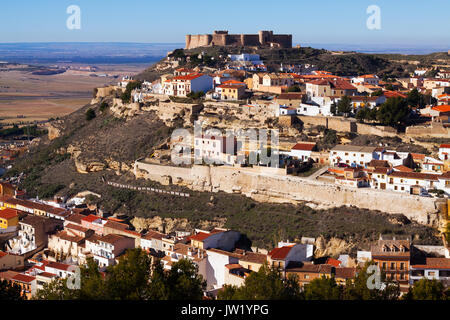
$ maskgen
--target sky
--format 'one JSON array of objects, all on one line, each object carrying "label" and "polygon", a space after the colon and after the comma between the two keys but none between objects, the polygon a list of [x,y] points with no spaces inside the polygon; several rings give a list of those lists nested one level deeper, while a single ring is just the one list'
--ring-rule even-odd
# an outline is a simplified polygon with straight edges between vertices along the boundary
[{"label": "sky", "polygon": [[[207,0],[77,0],[10,0],[2,2],[0,13],[0,42],[133,42],[156,43],[184,43],[186,34],[203,34],[210,33],[214,30],[227,30],[231,33],[256,33],[260,30],[272,30],[276,33],[292,33],[294,44],[327,43],[365,45],[450,47],[450,20],[448,16],[450,9],[450,0],[429,0],[425,1],[413,0],[325,0],[313,1],[295,0],[275,1],[229,0],[225,1]],[[370,5],[377,5],[380,9],[381,25],[379,30],[368,30],[366,22],[370,15],[366,11]],[[68,29],[66,23],[70,15],[66,11],[70,5],[77,5],[80,9],[80,29]]]}]

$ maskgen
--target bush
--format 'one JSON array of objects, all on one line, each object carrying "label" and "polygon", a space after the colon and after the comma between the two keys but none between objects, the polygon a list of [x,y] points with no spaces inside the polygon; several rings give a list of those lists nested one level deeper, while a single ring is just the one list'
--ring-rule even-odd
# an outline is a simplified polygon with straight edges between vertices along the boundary
[{"label": "bush", "polygon": [[86,115],[86,120],[89,121],[95,118],[96,116],[96,114],[94,110],[90,108],[86,111],[85,117]]},{"label": "bush", "polygon": [[103,101],[100,105],[99,109],[102,113],[103,112],[108,108],[109,108],[109,106],[107,102]]}]

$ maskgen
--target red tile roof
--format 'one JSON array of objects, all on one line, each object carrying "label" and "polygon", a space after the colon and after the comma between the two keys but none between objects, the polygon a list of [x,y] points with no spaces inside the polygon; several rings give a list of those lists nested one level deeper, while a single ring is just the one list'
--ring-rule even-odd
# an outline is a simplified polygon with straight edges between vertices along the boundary
[{"label": "red tile roof", "polygon": [[437,181],[439,176],[435,174],[422,173],[416,172],[408,172],[394,171],[388,176],[391,177],[395,177],[411,179],[426,180],[430,180]]},{"label": "red tile roof", "polygon": [[285,247],[277,248],[276,248],[269,252],[269,256],[274,260],[281,260],[285,259],[288,254],[292,248],[292,246],[283,246]]},{"label": "red tile roof", "polygon": [[424,265],[411,265],[412,268],[434,269],[450,269],[450,259],[448,258],[426,258],[426,264]]},{"label": "red tile roof", "polygon": [[342,262],[338,260],[333,258],[328,258],[326,262],[326,264],[336,266],[334,267],[339,267],[341,263]]},{"label": "red tile roof", "polygon": [[395,166],[394,169],[395,169],[402,172],[414,172],[414,170],[410,168],[403,165],[398,165],[400,166]]},{"label": "red tile roof", "polygon": [[386,91],[382,93],[384,94],[383,95],[387,98],[392,98],[397,97],[406,98],[407,96],[396,91]]},{"label": "red tile roof", "polygon": [[433,107],[432,109],[437,111],[440,112],[450,112],[450,105],[441,105],[439,106]]},{"label": "red tile roof", "polygon": [[90,215],[81,219],[84,221],[89,222],[91,223],[99,219],[101,219],[101,217],[94,215],[90,214],[92,215]]},{"label": "red tile roof", "polygon": [[442,144],[441,143],[440,148],[450,148],[450,144]]},{"label": "red tile roof", "polygon": [[293,145],[292,150],[298,150],[311,151],[315,148],[316,144],[317,143],[307,143],[301,142],[303,143],[297,143],[294,147]]},{"label": "red tile roof", "polygon": [[35,280],[35,277],[29,276],[24,274],[20,274],[20,273],[16,275],[12,278],[15,281],[26,283],[33,282],[31,281]]},{"label": "red tile roof", "polygon": [[70,265],[57,262],[49,261],[47,265],[47,267],[56,269],[63,270],[67,271],[70,266]]},{"label": "red tile roof", "polygon": [[179,76],[176,76],[171,79],[172,80],[176,80],[189,81],[200,77],[204,75],[205,74],[199,73],[193,73],[191,74]]},{"label": "red tile roof", "polygon": [[188,237],[188,240],[191,240],[203,242],[206,239],[211,236],[211,234],[202,232],[200,232],[195,235]]},{"label": "red tile roof", "polygon": [[6,208],[2,210],[0,210],[0,218],[7,219],[7,220],[16,217],[18,215],[17,210],[15,210],[10,208]]},{"label": "red tile roof", "polygon": [[4,257],[5,256],[9,254],[2,251],[0,251],[0,258]]}]

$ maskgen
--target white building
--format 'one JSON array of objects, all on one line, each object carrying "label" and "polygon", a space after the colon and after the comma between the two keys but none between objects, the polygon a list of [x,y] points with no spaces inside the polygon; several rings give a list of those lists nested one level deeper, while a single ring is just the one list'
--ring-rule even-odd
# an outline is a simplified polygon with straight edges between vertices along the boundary
[{"label": "white building", "polygon": [[231,61],[246,62],[250,62],[254,65],[264,64],[262,63],[264,62],[260,59],[260,55],[258,54],[253,54],[241,53],[243,54],[233,55],[227,55],[230,57]]},{"label": "white building", "polygon": [[448,283],[450,282],[450,259],[446,258],[426,258],[426,264],[416,264],[410,266],[410,278],[409,276],[410,285],[413,285],[417,281],[424,279],[435,280]]},{"label": "white building", "polygon": [[300,142],[293,146],[288,154],[291,156],[296,158],[302,161],[307,161],[311,156],[312,151],[316,149],[316,143],[312,142]]},{"label": "white building", "polygon": [[135,247],[135,239],[115,234],[108,234],[98,239],[95,245],[92,249],[93,256],[94,260],[98,263],[100,267],[107,267],[115,264],[115,259],[120,255],[124,253],[126,249],[131,249]]},{"label": "white building", "polygon": [[421,173],[415,172],[406,172],[394,171],[389,175],[387,176],[386,189],[393,191],[419,195],[426,194],[429,189],[433,189],[437,187],[439,183],[438,175],[436,174]]},{"label": "white building", "polygon": [[357,77],[352,78],[351,81],[352,83],[357,84],[363,84],[378,85],[379,83],[379,77],[376,75],[371,74],[367,75],[364,75]]},{"label": "white building", "polygon": [[330,150],[330,165],[336,165],[340,163],[344,163],[350,166],[365,166],[372,160],[379,160],[379,153],[377,153],[377,148],[373,147],[360,146],[344,145],[338,145]]},{"label": "white building", "polygon": [[176,76],[170,79],[164,81],[162,90],[165,95],[182,97],[186,97],[189,93],[194,92],[200,92],[198,91],[206,92],[213,88],[213,78],[208,75],[200,73],[192,73],[192,74]]},{"label": "white building", "polygon": [[447,172],[439,176],[438,177],[438,181],[436,184],[436,189],[443,190],[446,194],[450,196],[450,171]]},{"label": "white building", "polygon": [[213,135],[211,131],[205,135],[195,137],[194,142],[194,155],[196,161],[203,161],[210,164],[214,163],[219,164],[225,164],[232,165],[236,163],[237,159],[237,140],[235,136],[231,136],[227,137],[220,134]]},{"label": "white building", "polygon": [[450,160],[450,144],[441,144],[439,148],[439,159],[444,161],[449,160]]}]

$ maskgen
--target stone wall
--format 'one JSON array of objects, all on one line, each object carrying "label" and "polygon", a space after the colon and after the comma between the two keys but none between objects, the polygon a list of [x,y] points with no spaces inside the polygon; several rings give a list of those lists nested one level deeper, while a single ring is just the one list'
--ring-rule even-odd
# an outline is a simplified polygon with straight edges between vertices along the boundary
[{"label": "stone wall", "polygon": [[410,137],[421,137],[426,136],[440,138],[450,138],[450,127],[444,127],[443,124],[439,123],[434,123],[430,126],[411,126],[406,128],[406,135]]},{"label": "stone wall", "polygon": [[385,137],[391,137],[398,136],[397,130],[391,127],[383,126],[375,126],[367,124],[357,122],[353,119],[349,119],[341,117],[310,116],[295,116],[305,124],[317,126],[321,125],[339,132],[352,132],[360,134],[369,135],[375,135]]},{"label": "stone wall", "polygon": [[168,183],[174,183],[186,186],[194,190],[212,192],[222,191],[230,193],[240,193],[262,202],[294,203],[305,201],[331,206],[340,206],[351,205],[370,210],[376,209],[385,212],[395,214],[403,214],[410,219],[426,225],[438,227],[440,222],[439,209],[435,199],[416,196],[382,190],[377,190],[365,188],[361,189],[334,185],[329,183],[291,176],[287,176],[279,172],[270,172],[266,170],[271,168],[239,168],[224,166],[213,167],[197,165],[187,168],[167,166],[135,162],[135,176]]}]

